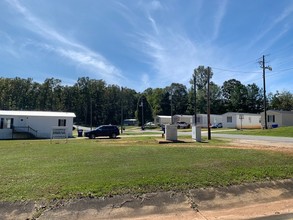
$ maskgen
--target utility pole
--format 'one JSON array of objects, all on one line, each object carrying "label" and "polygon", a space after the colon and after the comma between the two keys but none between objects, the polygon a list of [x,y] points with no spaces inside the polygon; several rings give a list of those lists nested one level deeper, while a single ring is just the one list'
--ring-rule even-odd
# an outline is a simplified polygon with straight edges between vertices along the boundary
[{"label": "utility pole", "polygon": [[144,110],[143,105],[144,107],[143,99],[142,97],[141,101],[142,113],[141,112],[142,119],[141,130],[144,130]]},{"label": "utility pole", "polygon": [[173,90],[171,90],[170,93],[169,97],[170,101],[170,105],[171,113],[170,111],[171,117],[171,124],[173,124],[173,99],[172,101],[173,97]]},{"label": "utility pole", "polygon": [[90,104],[90,123],[91,131],[93,126],[92,123],[93,125],[93,114],[92,105],[93,99],[92,101],[92,97],[91,95]]},{"label": "utility pole", "polygon": [[208,140],[211,140],[211,135],[210,120],[210,74],[211,70],[210,67],[207,67],[208,78],[207,83],[207,112],[208,128]]},{"label": "utility pole", "polygon": [[193,83],[194,85],[194,124],[196,127],[197,123],[197,119],[196,108],[197,101],[196,103],[196,69],[194,69]]},{"label": "utility pole", "polygon": [[266,89],[265,74],[265,69],[267,69],[271,71],[272,71],[272,68],[269,66],[265,66],[265,57],[263,54],[262,59],[263,60],[259,62],[261,66],[261,67],[263,70],[263,83],[264,99],[264,115],[265,125],[265,129],[268,129],[267,122],[267,109],[266,102],[267,104],[266,99]]},{"label": "utility pole", "polygon": [[123,132],[123,87],[121,87],[121,93],[120,98],[121,96],[120,100],[121,98],[120,102],[121,100],[121,135]]}]

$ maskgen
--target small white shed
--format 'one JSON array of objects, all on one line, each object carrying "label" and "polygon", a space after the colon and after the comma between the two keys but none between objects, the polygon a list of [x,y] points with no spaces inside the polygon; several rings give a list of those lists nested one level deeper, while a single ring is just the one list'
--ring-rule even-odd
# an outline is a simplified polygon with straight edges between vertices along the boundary
[{"label": "small white shed", "polygon": [[52,133],[53,129],[58,129],[62,129],[66,131],[66,137],[72,137],[73,123],[73,119],[77,116],[71,112],[61,112],[39,111],[14,111],[0,110],[0,139],[12,139],[15,133],[28,133],[37,138],[51,138]]},{"label": "small white shed", "polygon": [[228,112],[222,115],[223,119],[223,127],[227,128],[231,128],[242,129],[242,128],[246,129],[250,129],[261,128],[261,115],[259,114],[246,113],[232,112]]},{"label": "small white shed", "polygon": [[[267,110],[267,124],[269,128],[272,128],[274,126],[278,127],[287,126],[293,126],[293,111],[285,111],[271,110]],[[264,116],[264,112],[262,112],[261,115],[261,123],[264,128],[265,125]]]}]

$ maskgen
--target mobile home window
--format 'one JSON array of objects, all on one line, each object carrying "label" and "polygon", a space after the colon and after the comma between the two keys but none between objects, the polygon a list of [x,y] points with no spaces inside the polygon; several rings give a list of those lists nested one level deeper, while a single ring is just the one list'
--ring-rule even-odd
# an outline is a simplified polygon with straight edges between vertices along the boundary
[{"label": "mobile home window", "polygon": [[13,128],[14,119],[12,118],[1,118],[0,127],[0,129],[4,129],[9,128],[7,129]]},{"label": "mobile home window", "polygon": [[227,123],[232,123],[232,116],[228,116],[227,119]]},{"label": "mobile home window", "polygon": [[273,122],[274,124],[275,120],[275,115],[268,115],[268,122]]},{"label": "mobile home window", "polygon": [[66,126],[66,119],[59,119],[58,122],[58,126]]}]

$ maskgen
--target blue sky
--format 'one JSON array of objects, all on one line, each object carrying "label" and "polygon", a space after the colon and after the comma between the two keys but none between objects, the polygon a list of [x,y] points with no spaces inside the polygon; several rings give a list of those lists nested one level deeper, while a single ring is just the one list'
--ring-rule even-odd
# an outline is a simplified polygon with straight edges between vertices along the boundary
[{"label": "blue sky", "polygon": [[293,92],[293,0],[174,0],[33,0],[0,0],[1,11],[0,16],[0,77],[10,77],[33,78],[34,81],[42,82],[47,78],[55,77],[62,80],[63,85],[73,85],[79,77],[87,77],[105,80],[107,84],[114,84],[127,87],[140,92],[149,87],[156,88],[163,88],[174,82],[183,84],[190,88],[189,81],[195,68],[200,65],[209,66],[213,69],[214,74],[212,81],[221,86],[224,81],[233,78],[239,80],[245,85],[255,83],[262,88],[262,72],[258,62],[262,55],[266,55],[267,65],[271,66],[273,71],[266,70],[266,87],[268,92],[281,91],[285,90]]}]

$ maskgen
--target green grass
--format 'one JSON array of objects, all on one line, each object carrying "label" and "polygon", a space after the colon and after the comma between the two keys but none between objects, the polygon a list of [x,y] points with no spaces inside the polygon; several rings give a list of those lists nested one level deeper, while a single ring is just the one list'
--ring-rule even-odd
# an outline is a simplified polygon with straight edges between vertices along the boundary
[{"label": "green grass", "polygon": [[234,131],[224,131],[221,133],[232,134],[239,134],[248,135],[267,136],[286,137],[293,137],[293,126],[288,126],[290,127],[282,127],[271,129],[246,129]]},{"label": "green grass", "polygon": [[192,188],[212,186],[220,186],[273,179],[293,178],[293,154],[285,154],[277,152],[223,148],[215,147],[219,145],[225,145],[226,141],[213,139],[210,143],[199,143],[163,144],[159,145],[153,137],[143,137],[132,138],[108,139],[101,139],[91,140],[87,139],[63,141],[54,141],[51,145],[49,140],[21,141],[0,141],[0,201],[10,201],[64,198],[73,198],[83,196],[102,196],[118,194],[151,192],[161,190],[186,190]]}]

